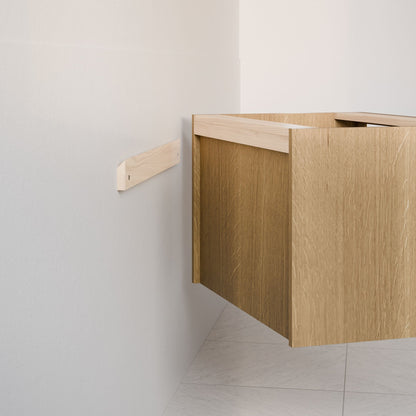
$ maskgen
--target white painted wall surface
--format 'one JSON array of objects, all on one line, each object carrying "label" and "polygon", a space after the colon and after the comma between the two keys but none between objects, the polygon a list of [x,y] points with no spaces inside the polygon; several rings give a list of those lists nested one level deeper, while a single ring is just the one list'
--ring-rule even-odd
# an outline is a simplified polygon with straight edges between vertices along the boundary
[{"label": "white painted wall surface", "polygon": [[[239,112],[238,31],[238,5],[236,0],[179,0],[174,2],[166,0],[2,0],[0,6],[0,415],[9,416],[98,416],[112,415],[159,416],[223,306],[223,301],[201,286],[191,284],[191,113]],[[183,139],[183,161],[179,165],[121,195],[115,191],[115,170],[123,159],[179,137]]]},{"label": "white painted wall surface", "polygon": [[318,0],[314,1],[302,0],[285,1],[279,0],[240,0],[241,108],[241,112],[303,112],[326,111],[367,111],[416,115],[416,84],[414,80],[416,69],[415,41],[416,37],[416,27],[413,22],[416,11],[416,3],[412,0]]}]

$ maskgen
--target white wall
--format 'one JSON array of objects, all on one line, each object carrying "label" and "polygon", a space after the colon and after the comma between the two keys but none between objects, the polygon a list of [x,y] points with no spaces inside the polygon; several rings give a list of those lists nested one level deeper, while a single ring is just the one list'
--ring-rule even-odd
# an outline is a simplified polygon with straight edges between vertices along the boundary
[{"label": "white wall", "polygon": [[318,0],[314,1],[302,0],[285,1],[279,0],[240,0],[241,108],[241,112],[364,111],[416,115],[416,84],[413,79],[416,69],[415,41],[416,37],[416,27],[413,22],[416,11],[416,3],[412,0]]},{"label": "white wall", "polygon": [[[190,117],[192,113],[239,112],[238,33],[238,6],[236,0],[70,0],[2,0],[0,4],[0,395],[0,414],[6,416],[160,415],[186,369],[222,308],[223,301],[201,286],[191,284],[191,178]],[[122,194],[115,192],[115,169],[123,159],[178,137],[183,139],[183,160],[180,165]]]}]

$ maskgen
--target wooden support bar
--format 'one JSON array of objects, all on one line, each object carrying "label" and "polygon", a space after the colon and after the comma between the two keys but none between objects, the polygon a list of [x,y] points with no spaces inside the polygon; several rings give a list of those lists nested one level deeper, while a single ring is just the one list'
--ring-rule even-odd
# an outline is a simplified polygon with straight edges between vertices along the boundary
[{"label": "wooden support bar", "polygon": [[416,117],[404,116],[391,115],[371,113],[359,112],[354,112],[348,113],[335,113],[335,120],[346,121],[360,122],[370,124],[390,126],[401,127],[412,127],[416,126]]},{"label": "wooden support bar", "polygon": [[176,165],[180,162],[180,139],[178,139],[158,147],[151,150],[132,157],[122,162],[117,169],[117,191],[124,191]]},{"label": "wooden support bar", "polygon": [[232,116],[216,115],[195,115],[194,120],[194,134],[196,135],[262,148],[281,152],[285,153],[289,153],[289,133],[291,129],[310,128],[306,126],[297,125],[259,120],[247,119]]}]

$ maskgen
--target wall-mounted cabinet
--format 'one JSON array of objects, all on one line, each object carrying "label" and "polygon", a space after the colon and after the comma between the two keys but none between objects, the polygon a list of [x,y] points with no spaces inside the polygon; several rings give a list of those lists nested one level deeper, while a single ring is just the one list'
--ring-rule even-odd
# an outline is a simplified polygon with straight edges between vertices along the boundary
[{"label": "wall-mounted cabinet", "polygon": [[[193,281],[204,285],[287,338],[293,347],[416,336],[416,126],[416,118],[362,113],[321,113],[317,114],[254,114],[194,116],[193,137]],[[366,127],[377,123],[384,127]]]}]

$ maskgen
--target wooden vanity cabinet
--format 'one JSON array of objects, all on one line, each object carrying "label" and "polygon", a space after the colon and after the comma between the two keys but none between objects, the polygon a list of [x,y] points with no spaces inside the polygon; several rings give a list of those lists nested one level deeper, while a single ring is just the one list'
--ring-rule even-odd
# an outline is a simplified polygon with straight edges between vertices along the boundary
[{"label": "wooden vanity cabinet", "polygon": [[271,114],[195,115],[193,119],[193,282],[202,284],[287,338],[293,347],[410,337],[416,337],[416,118],[365,113],[319,113],[315,114]]}]

